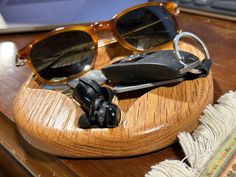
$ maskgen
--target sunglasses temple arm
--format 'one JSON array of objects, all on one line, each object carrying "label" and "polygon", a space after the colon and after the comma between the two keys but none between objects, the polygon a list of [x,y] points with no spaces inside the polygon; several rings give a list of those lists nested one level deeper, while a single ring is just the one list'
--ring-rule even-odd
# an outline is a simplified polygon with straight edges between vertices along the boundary
[{"label": "sunglasses temple arm", "polygon": [[[135,32],[137,32],[148,27],[152,26],[161,22],[162,21],[167,19],[169,17],[165,17],[165,18],[159,20],[152,23],[139,28],[133,30],[122,35],[120,36],[122,37],[126,37],[126,36]],[[112,39],[107,39],[99,40],[98,45],[98,47],[103,47],[109,44],[111,44],[116,42],[118,41],[114,38],[110,38]]]},{"label": "sunglasses temple arm", "polygon": [[125,37],[126,37],[126,36],[135,32],[137,32],[144,29],[148,27],[150,27],[163,21],[164,20],[168,19],[168,17],[165,17],[165,18],[158,20],[154,22],[141,27],[133,30],[122,35],[120,36]]}]

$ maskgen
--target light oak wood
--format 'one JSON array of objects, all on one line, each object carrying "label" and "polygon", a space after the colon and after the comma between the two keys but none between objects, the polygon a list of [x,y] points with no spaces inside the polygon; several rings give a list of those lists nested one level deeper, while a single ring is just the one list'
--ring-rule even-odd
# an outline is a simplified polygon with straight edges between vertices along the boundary
[{"label": "light oak wood", "polygon": [[[144,90],[127,94],[118,95],[116,102],[121,110],[122,120],[120,124],[117,128],[109,129],[80,129],[77,125],[79,118],[83,111],[72,99],[61,93],[55,91],[40,89],[40,84],[30,77],[18,93],[14,102],[14,113],[17,126],[22,136],[32,145],[37,148],[49,153],[61,156],[70,157],[124,157],[142,154],[154,151],[165,147],[176,141],[176,135],[181,131],[192,131],[198,124],[199,116],[206,105],[212,102],[213,98],[213,83],[211,74],[206,78],[202,78],[191,81],[185,81],[178,84],[160,87],[149,90]],[[103,52],[97,60],[96,67],[111,62],[105,49],[100,49],[99,53]],[[201,52],[189,44],[181,43],[181,48],[192,52],[201,58],[203,57]]]}]

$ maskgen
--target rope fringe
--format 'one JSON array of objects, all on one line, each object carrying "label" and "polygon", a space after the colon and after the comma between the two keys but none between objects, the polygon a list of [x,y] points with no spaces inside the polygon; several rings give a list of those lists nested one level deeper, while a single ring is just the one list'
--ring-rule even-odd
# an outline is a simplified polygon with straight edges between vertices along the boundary
[{"label": "rope fringe", "polygon": [[216,150],[220,145],[236,127],[236,92],[231,91],[222,96],[217,100],[218,104],[213,105],[208,105],[203,112],[203,114],[200,118],[200,124],[198,128],[191,134],[187,132],[181,132],[178,136],[180,144],[182,148],[191,167],[188,167],[183,161],[173,160],[166,160],[155,165],[151,167],[151,170],[144,177],[197,177]]},{"label": "rope fringe", "polygon": [[197,173],[198,174],[196,170],[189,167],[184,163],[180,161],[176,160],[166,160],[162,162],[161,162],[158,164],[151,167],[151,171],[150,171],[144,176],[147,177],[167,177],[173,177],[171,176],[180,177],[196,177]]}]

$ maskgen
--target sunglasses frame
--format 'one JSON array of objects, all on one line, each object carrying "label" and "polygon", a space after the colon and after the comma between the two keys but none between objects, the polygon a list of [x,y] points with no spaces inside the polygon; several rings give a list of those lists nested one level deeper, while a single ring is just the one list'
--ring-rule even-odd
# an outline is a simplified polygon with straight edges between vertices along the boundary
[{"label": "sunglasses frame", "polygon": [[[124,15],[133,10],[147,6],[160,6],[164,8],[171,16],[175,24],[176,28],[176,34],[178,34],[180,30],[179,29],[178,24],[175,17],[179,12],[179,10],[176,3],[170,2],[161,2],[163,3],[155,2],[148,2],[131,7],[122,11],[116,15],[110,20],[108,21],[96,22],[89,25],[76,25],[58,28],[50,32],[45,34],[41,37],[33,41],[23,48],[18,51],[16,57],[16,66],[21,66],[27,63],[30,67],[33,73],[34,73],[38,80],[51,85],[63,83],[67,81],[81,76],[87,72],[93,67],[97,57],[98,39],[96,33],[97,30],[110,30],[115,38],[117,43],[118,42],[127,49],[132,51],[139,52],[150,51],[148,50],[144,50],[138,49],[133,46],[124,40],[117,30],[116,27],[116,22]],[[92,58],[93,61],[89,67],[87,67],[81,72],[68,77],[65,79],[57,80],[59,81],[53,80],[47,80],[41,77],[36,70],[31,61],[30,54],[30,53],[34,46],[35,45],[45,39],[58,34],[71,31],[78,31],[76,30],[86,32],[92,39],[94,43],[95,47],[95,53],[93,59]]]}]

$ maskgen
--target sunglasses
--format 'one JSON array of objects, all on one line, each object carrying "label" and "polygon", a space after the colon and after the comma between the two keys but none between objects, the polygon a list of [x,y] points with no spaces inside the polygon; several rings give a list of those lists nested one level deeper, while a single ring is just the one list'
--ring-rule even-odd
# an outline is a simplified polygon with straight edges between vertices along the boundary
[{"label": "sunglasses", "polygon": [[81,25],[59,28],[30,43],[30,44],[18,51],[16,59],[16,65],[21,66],[28,63],[36,77],[41,81],[50,84],[61,83],[80,76],[82,75],[93,67],[97,54],[97,49],[99,45],[96,33],[99,30],[110,30],[115,38],[112,42],[118,42],[127,49],[134,51],[148,51],[173,40],[176,35],[179,31],[175,16],[179,12],[176,4],[172,2],[161,3],[153,2],[149,2],[126,9],[118,14],[111,20],[103,22],[99,22],[89,25]]}]

